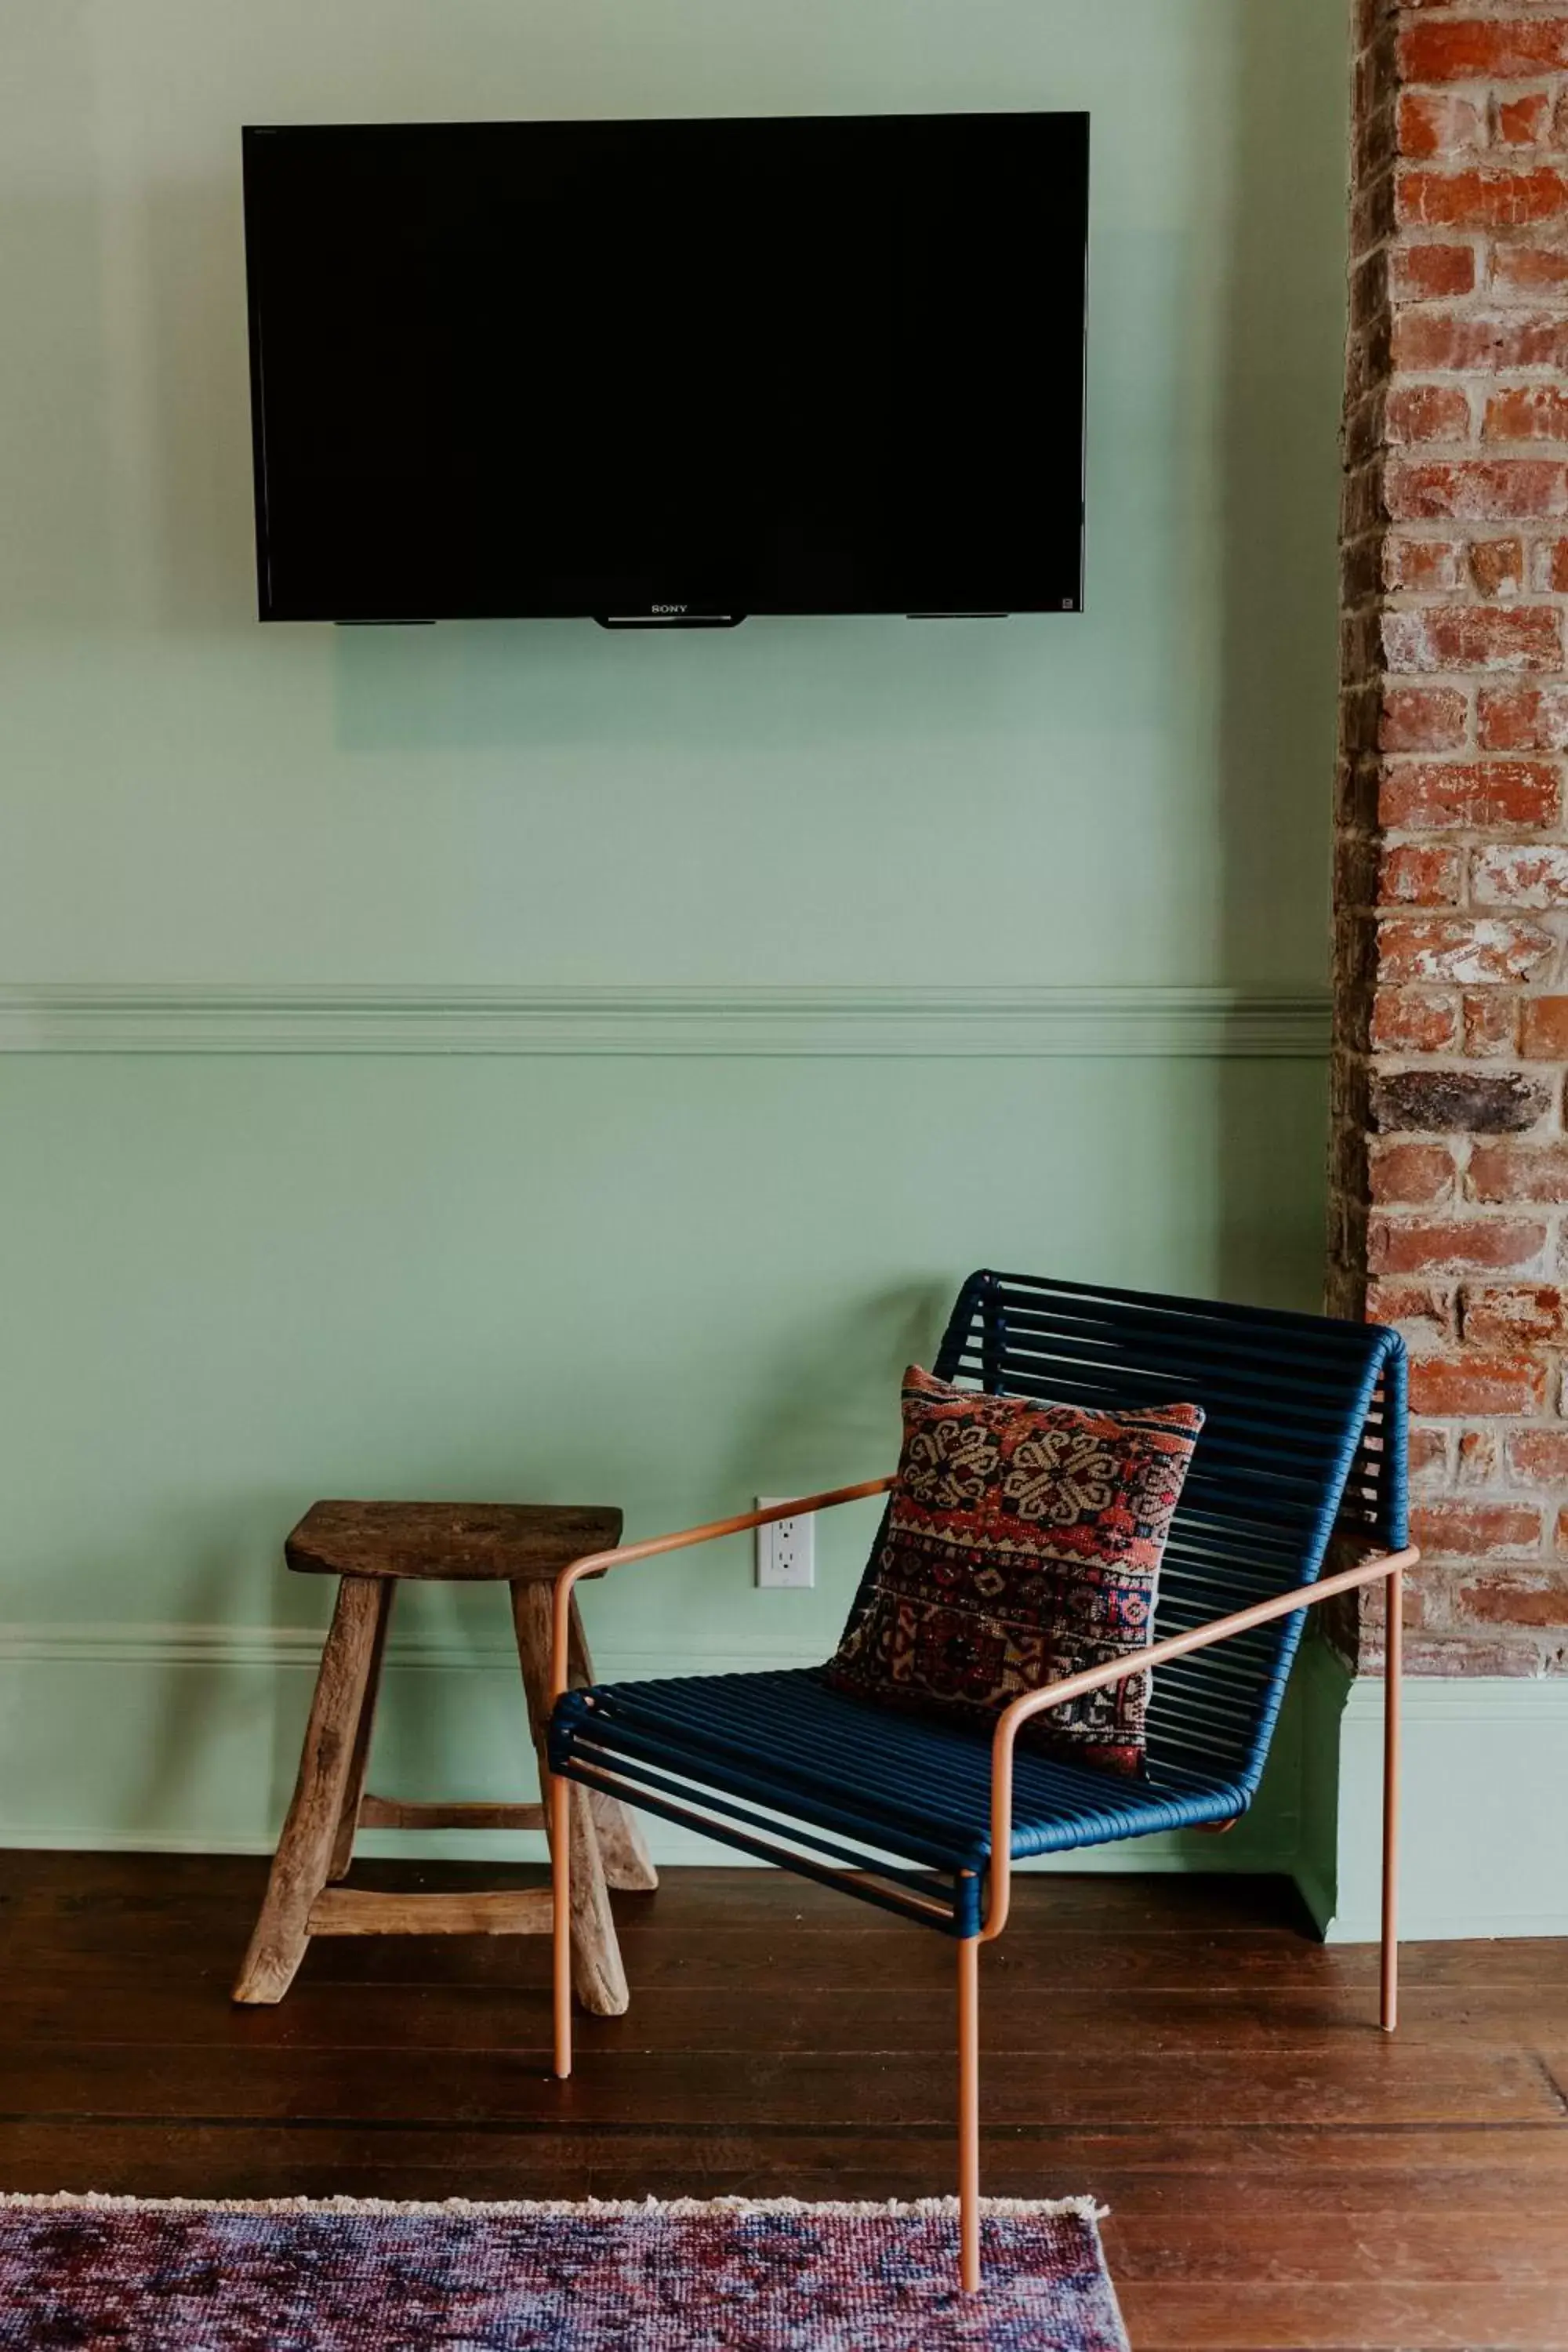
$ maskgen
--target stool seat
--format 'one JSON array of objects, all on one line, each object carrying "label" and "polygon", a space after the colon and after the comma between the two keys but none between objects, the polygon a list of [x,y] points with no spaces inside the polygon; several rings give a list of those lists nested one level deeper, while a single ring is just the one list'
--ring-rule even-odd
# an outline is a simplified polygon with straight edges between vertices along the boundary
[{"label": "stool seat", "polygon": [[521,1581],[553,1578],[573,1560],[618,1545],[624,1515],[614,1507],[593,1507],[347,1500],[322,1500],[315,1503],[285,1541],[286,1564],[295,1571],[410,1580]]}]

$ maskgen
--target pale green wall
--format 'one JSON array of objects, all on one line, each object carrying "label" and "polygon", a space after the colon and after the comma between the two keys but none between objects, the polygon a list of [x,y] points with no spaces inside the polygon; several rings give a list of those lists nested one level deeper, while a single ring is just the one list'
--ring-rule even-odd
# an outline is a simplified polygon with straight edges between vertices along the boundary
[{"label": "pale green wall", "polygon": [[[1261,995],[1323,987],[1342,279],[1343,21],[1331,0],[0,0],[0,981],[25,983],[565,984],[1220,986]],[[894,1437],[893,1381],[965,1269],[984,1261],[1312,1304],[1319,1282],[1323,1073],[1314,1059],[236,1058],[0,1057],[1,1835],[254,1840],[275,1816],[303,1675],[276,1628],[313,1622],[322,1596],[279,1573],[277,1540],[321,1490],[619,1496],[636,1529],[882,1465]],[[1077,621],[753,623],[734,635],[651,640],[538,624],[382,635],[254,625],[237,132],[246,120],[1029,106],[1087,107],[1093,116],[1089,612]],[[864,1529],[828,1541],[816,1596],[754,1595],[739,1555],[594,1599],[603,1649],[630,1663],[819,1652],[841,1612]],[[405,1766],[494,1717],[414,1671],[393,1681]],[[450,1662],[481,1621],[439,1596],[415,1626]],[[464,1780],[510,1769],[489,1731]]]}]

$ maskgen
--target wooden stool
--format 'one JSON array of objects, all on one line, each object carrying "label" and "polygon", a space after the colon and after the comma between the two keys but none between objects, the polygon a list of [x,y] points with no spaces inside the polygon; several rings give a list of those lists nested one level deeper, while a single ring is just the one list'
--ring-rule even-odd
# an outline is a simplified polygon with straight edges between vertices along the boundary
[{"label": "wooden stool", "polygon": [[[338,1887],[350,1867],[357,1827],[549,1829],[543,1803],[402,1803],[364,1792],[378,1686],[393,1601],[400,1580],[508,1583],[529,1720],[544,1790],[553,1578],[574,1559],[618,1544],[623,1515],[616,1508],[325,1501],[316,1503],[286,1541],[289,1569],[339,1577],[338,1596],[319,1672],[292,1801],[271,1868],[266,1896],[233,1997],[237,2003],[276,2003],[289,1988],[311,1935],[398,1933],[550,1933],[552,1909],[550,1889],[418,1895]],[[658,1880],[631,1815],[609,1795],[574,1785],[570,1804],[574,1986],[584,2007],[602,2015],[625,2012],[628,1996],[606,1889],[653,1889]],[[594,1680],[591,1661],[574,1602],[571,1671],[574,1687]]]}]

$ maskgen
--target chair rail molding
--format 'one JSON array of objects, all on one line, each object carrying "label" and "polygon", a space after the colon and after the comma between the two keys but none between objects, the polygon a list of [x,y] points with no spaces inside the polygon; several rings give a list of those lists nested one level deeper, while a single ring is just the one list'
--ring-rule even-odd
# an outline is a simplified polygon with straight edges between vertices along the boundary
[{"label": "chair rail molding", "polygon": [[641,987],[118,984],[89,982],[0,983],[0,1053],[764,1055],[1099,1057],[1103,1055],[1321,1059],[1329,1052],[1330,1011],[1327,989],[1261,993],[1221,987],[645,986]]}]

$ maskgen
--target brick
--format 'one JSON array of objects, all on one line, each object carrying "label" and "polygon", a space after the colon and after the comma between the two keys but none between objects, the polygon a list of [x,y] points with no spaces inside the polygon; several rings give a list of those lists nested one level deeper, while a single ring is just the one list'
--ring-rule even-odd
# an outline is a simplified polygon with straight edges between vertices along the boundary
[{"label": "brick", "polygon": [[1522,1058],[1552,1061],[1568,1061],[1568,996],[1552,994],[1521,999],[1519,1049]]},{"label": "brick", "polygon": [[1375,822],[1375,769],[1366,758],[1353,756],[1342,757],[1336,765],[1333,796],[1334,824],[1342,831],[1370,832]]},{"label": "brick", "polygon": [[1510,845],[1491,845],[1473,853],[1470,876],[1473,897],[1477,905],[1514,906],[1543,909],[1568,906],[1568,846],[1555,844]]},{"label": "brick", "polygon": [[1539,1552],[1544,1532],[1542,1509],[1536,1505],[1429,1501],[1412,1512],[1411,1539],[1426,1554],[1470,1559],[1522,1558]]},{"label": "brick", "polygon": [[1542,975],[1557,945],[1552,935],[1528,920],[1490,916],[1390,918],[1382,926],[1379,941],[1380,976],[1390,982],[1430,981],[1468,983],[1523,982]]},{"label": "brick", "polygon": [[1536,90],[1508,98],[1494,96],[1491,113],[1493,141],[1500,146],[1521,147],[1547,143],[1552,136],[1553,111],[1552,97],[1549,90]]},{"label": "brick", "polygon": [[1464,1053],[1471,1058],[1510,1056],[1516,1052],[1520,999],[1503,992],[1486,990],[1466,993],[1461,1002]]},{"label": "brick", "polygon": [[1524,546],[1519,538],[1477,540],[1468,549],[1468,572],[1479,593],[1488,597],[1516,594],[1524,583]]},{"label": "brick", "polygon": [[1471,292],[1477,284],[1477,258],[1474,247],[1468,245],[1432,243],[1419,245],[1405,244],[1395,247],[1390,257],[1393,296],[1401,300],[1439,299],[1460,297]]},{"label": "brick", "polygon": [[1491,282],[1495,289],[1531,294],[1557,293],[1568,287],[1568,247],[1509,242],[1494,247],[1491,267]]},{"label": "brick", "polygon": [[1509,1475],[1521,1484],[1568,1484],[1568,1427],[1526,1429],[1508,1433],[1505,1453]]},{"label": "brick", "polygon": [[1378,725],[1378,743],[1386,751],[1439,751],[1459,748],[1465,741],[1468,714],[1468,699],[1462,691],[1449,688],[1389,687],[1384,694]]},{"label": "brick", "polygon": [[1389,613],[1383,616],[1384,648],[1390,667],[1397,671],[1426,673],[1452,670],[1551,671],[1563,665],[1562,623],[1558,612],[1551,607],[1447,607]]},{"label": "brick", "polygon": [[1568,1201],[1568,1141],[1547,1143],[1500,1143],[1479,1145],[1472,1154],[1466,1178],[1468,1196],[1474,1202],[1514,1207],[1526,1203],[1552,1203]]},{"label": "brick", "polygon": [[1385,327],[1389,293],[1389,254],[1382,248],[1358,260],[1350,274],[1349,297],[1349,325],[1351,337],[1361,343],[1381,333]]},{"label": "brick", "polygon": [[1376,1139],[1370,1158],[1370,1193],[1374,1203],[1418,1206],[1436,1205],[1453,1199],[1457,1169],[1450,1150],[1442,1145]]},{"label": "brick", "polygon": [[1393,234],[1394,222],[1394,179],[1391,171],[1380,172],[1370,183],[1363,183],[1352,196],[1350,208],[1349,253],[1353,260],[1368,255]]},{"label": "brick", "polygon": [[[1568,751],[1568,686],[1534,686],[1482,687],[1478,702],[1478,730],[1481,745],[1487,750]],[[1532,771],[1538,781],[1552,772],[1537,765]]]},{"label": "brick", "polygon": [[1410,1366],[1410,1398],[1413,1410],[1424,1416],[1437,1419],[1522,1415],[1539,1411],[1545,1402],[1547,1375],[1544,1364],[1530,1355],[1466,1352],[1455,1355],[1415,1358]]},{"label": "brick", "polygon": [[1408,373],[1496,371],[1503,369],[1561,367],[1568,358],[1568,320],[1557,310],[1507,310],[1479,312],[1405,309],[1397,313],[1391,329],[1392,364],[1396,371]]},{"label": "brick", "polygon": [[[1374,472],[1384,455],[1386,439],[1386,401],[1381,396],[1355,398],[1347,394],[1342,429],[1342,455],[1346,474],[1357,474],[1369,469]],[[1368,570],[1367,557],[1348,534],[1342,541],[1342,566],[1356,571]]]},{"label": "brick", "polygon": [[1513,227],[1535,225],[1568,214],[1568,177],[1556,166],[1540,165],[1519,169],[1480,164],[1453,173],[1407,166],[1395,173],[1394,215],[1397,225],[1483,228]]},{"label": "brick", "polygon": [[1358,539],[1342,541],[1340,554],[1340,599],[1342,613],[1359,611],[1375,602],[1380,588],[1387,584],[1388,568],[1382,541],[1374,534],[1363,534]]},{"label": "brick", "polygon": [[1568,513],[1568,466],[1556,459],[1494,458],[1401,461],[1389,467],[1384,493],[1390,516],[1395,520],[1453,520],[1470,521],[1513,518],[1551,519]]},{"label": "brick", "polygon": [[1450,1345],[1458,1337],[1456,1295],[1427,1285],[1375,1281],[1367,1286],[1366,1319],[1397,1328],[1412,1349]]},{"label": "brick", "polygon": [[1568,1292],[1553,1285],[1466,1286],[1460,1293],[1461,1328],[1467,1344],[1505,1349],[1568,1338]]},{"label": "brick", "polygon": [[1369,906],[1376,895],[1379,860],[1375,843],[1370,836],[1342,829],[1334,844],[1332,880],[1335,904],[1342,911]]},{"label": "brick", "polygon": [[1459,1435],[1457,1471],[1458,1484],[1466,1487],[1495,1486],[1499,1478],[1501,1460],[1500,1433],[1496,1427],[1484,1427],[1463,1430]]},{"label": "brick", "polygon": [[1458,763],[1391,762],[1383,771],[1378,806],[1380,822],[1389,829],[1483,829],[1554,825],[1559,821],[1562,805],[1559,771],[1544,761],[1486,761]]},{"label": "brick", "polygon": [[1434,1485],[1446,1480],[1447,1474],[1447,1435],[1443,1430],[1415,1424],[1409,1429],[1407,1439],[1407,1470],[1412,1484],[1419,1486]]},{"label": "brick", "polygon": [[1447,593],[1458,588],[1467,575],[1466,547],[1462,542],[1442,539],[1419,539],[1392,534],[1383,544],[1382,584],[1388,589],[1421,593]]},{"label": "brick", "polygon": [[1442,82],[1479,79],[1500,80],[1533,78],[1568,68],[1568,16],[1551,15],[1507,17],[1481,16],[1415,22],[1401,33],[1397,47],[1398,72],[1403,82]]},{"label": "brick", "polygon": [[1459,385],[1426,383],[1399,385],[1390,392],[1385,411],[1386,437],[1394,444],[1412,444],[1468,439],[1472,425],[1468,395]]},{"label": "brick", "polygon": [[1378,874],[1377,893],[1380,903],[1431,906],[1456,905],[1462,899],[1465,878],[1464,854],[1456,847],[1404,843],[1384,851]]},{"label": "brick", "polygon": [[[1483,437],[1489,441],[1568,440],[1568,395],[1552,383],[1508,387],[1493,394],[1488,402],[1483,425]],[[1437,438],[1437,434],[1418,436],[1413,434],[1405,437]]]},{"label": "brick", "polygon": [[1438,1068],[1373,1072],[1370,1087],[1369,1116],[1372,1126],[1381,1132],[1520,1133],[1537,1124],[1551,1108],[1551,1091],[1543,1081],[1515,1072],[1497,1074]]},{"label": "brick", "polygon": [[1535,543],[1531,557],[1531,574],[1534,585],[1556,593],[1568,593],[1568,539],[1558,538]]},{"label": "brick", "polygon": [[1472,99],[1447,92],[1406,89],[1400,92],[1395,113],[1395,144],[1398,154],[1415,160],[1476,152],[1486,144],[1486,126],[1480,109]]},{"label": "brick", "polygon": [[1375,1211],[1368,1223],[1368,1266],[1377,1275],[1457,1273],[1527,1269],[1545,1247],[1545,1224],[1526,1219],[1448,1218],[1445,1219],[1396,1217]]},{"label": "brick", "polygon": [[1371,1024],[1371,1042],[1374,1052],[1442,1052],[1458,1045],[1459,1034],[1458,1000],[1451,993],[1433,993],[1419,990],[1380,987],[1374,994]]},{"label": "brick", "polygon": [[1382,639],[1380,620],[1375,611],[1361,611],[1352,608],[1342,612],[1340,631],[1342,659],[1342,674],[1347,677],[1366,677],[1378,668]]},{"label": "brick", "polygon": [[1453,1599],[1457,1616],[1479,1623],[1549,1627],[1568,1626],[1568,1577],[1544,1570],[1531,1572],[1492,1570],[1461,1585]]}]

